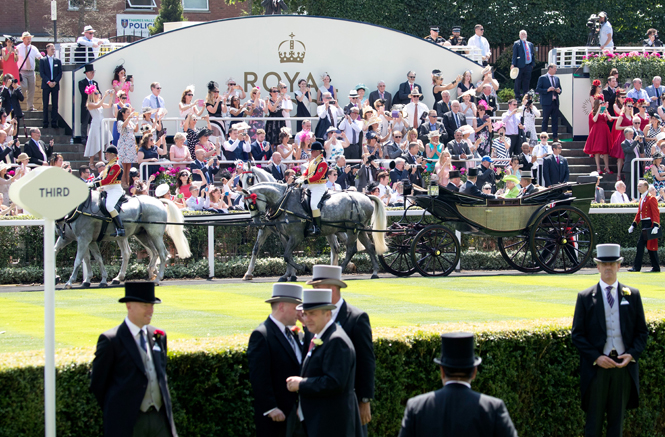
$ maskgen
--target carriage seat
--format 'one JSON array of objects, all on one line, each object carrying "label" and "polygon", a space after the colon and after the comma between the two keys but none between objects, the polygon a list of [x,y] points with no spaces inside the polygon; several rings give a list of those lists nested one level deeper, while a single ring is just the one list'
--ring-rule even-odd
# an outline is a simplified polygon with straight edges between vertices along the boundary
[{"label": "carriage seat", "polygon": [[[99,210],[107,216],[110,215],[106,208],[105,203],[107,195],[106,191],[101,191],[99,197],[98,206]],[[122,204],[127,203],[128,199],[124,193],[120,198],[116,204],[114,208],[120,213],[122,209]]]},{"label": "carriage seat", "polygon": [[[301,189],[301,204],[303,208],[307,215],[311,217],[312,212],[310,205],[311,193],[305,189]],[[331,197],[330,192],[326,191],[318,205],[318,209],[321,209],[325,201]]]}]

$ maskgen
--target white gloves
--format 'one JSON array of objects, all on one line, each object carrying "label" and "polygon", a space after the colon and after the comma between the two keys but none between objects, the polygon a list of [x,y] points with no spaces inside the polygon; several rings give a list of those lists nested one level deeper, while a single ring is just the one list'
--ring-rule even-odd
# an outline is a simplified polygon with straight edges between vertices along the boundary
[{"label": "white gloves", "polygon": [[634,231],[634,227],[635,226],[631,225],[628,230],[628,232],[629,234],[633,232]]},{"label": "white gloves", "polygon": [[92,181],[88,182],[85,184],[89,187],[87,188],[93,188],[95,187],[95,183]]},{"label": "white gloves", "polygon": [[305,180],[303,177],[300,177],[295,180],[295,184],[302,185]]},{"label": "white gloves", "polygon": [[658,227],[653,227],[651,233],[653,235],[657,234],[658,232]]}]

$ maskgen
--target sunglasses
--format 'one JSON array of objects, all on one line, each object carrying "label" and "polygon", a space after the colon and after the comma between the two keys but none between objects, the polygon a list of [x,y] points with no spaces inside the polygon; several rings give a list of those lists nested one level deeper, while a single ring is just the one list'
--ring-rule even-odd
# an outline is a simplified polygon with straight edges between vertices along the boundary
[{"label": "sunglasses", "polygon": [[126,100],[128,98],[125,96],[119,98],[122,100]]},{"label": "sunglasses", "polygon": [[270,91],[270,93],[278,93],[278,91],[274,90],[276,91]]},{"label": "sunglasses", "polygon": [[187,96],[193,96],[193,94],[192,93],[188,93],[188,94],[185,95]]},{"label": "sunglasses", "polygon": [[410,79],[414,79],[417,77],[415,76],[409,76]]},{"label": "sunglasses", "polygon": [[401,136],[392,136],[397,139],[401,139],[403,137]]},{"label": "sunglasses", "polygon": [[161,87],[156,87],[155,89],[159,90],[163,89]]},{"label": "sunglasses", "polygon": [[217,90],[213,91],[213,94],[219,94],[219,92],[220,91]]},{"label": "sunglasses", "polygon": [[236,83],[230,83],[227,85],[232,86],[236,86]]}]

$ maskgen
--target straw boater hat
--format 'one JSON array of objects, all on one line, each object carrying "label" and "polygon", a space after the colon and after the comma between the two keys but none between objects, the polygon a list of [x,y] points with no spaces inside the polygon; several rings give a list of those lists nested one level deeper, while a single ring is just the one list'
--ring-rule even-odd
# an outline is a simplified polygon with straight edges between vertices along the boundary
[{"label": "straw boater hat", "polygon": [[422,96],[422,94],[420,92],[418,87],[414,87],[412,91],[411,92],[408,97],[417,96]]},{"label": "straw boater hat", "polygon": [[335,132],[339,129],[335,126],[331,126],[327,129],[326,133]]},{"label": "straw boater hat", "polygon": [[96,32],[94,28],[92,26],[88,25],[84,27],[84,31],[81,33],[84,34],[87,32]]},{"label": "straw boater hat", "polygon": [[27,32],[23,32],[21,38],[32,37],[34,36],[29,33],[31,32],[25,31]]},{"label": "straw boater hat", "polygon": [[296,309],[305,311],[318,309],[327,310],[332,310],[337,307],[331,303],[332,299],[332,289],[305,289],[303,292],[303,303],[297,306]]},{"label": "straw boater hat", "polygon": [[161,300],[155,296],[155,286],[154,282],[125,282],[125,296],[119,299],[119,303],[132,302],[138,302],[156,304],[160,304]]},{"label": "straw boater hat", "polygon": [[345,289],[348,285],[342,281],[342,270],[340,266],[318,265],[313,265],[313,279],[305,284],[310,285],[334,285]]},{"label": "straw boater hat", "polygon": [[285,302],[289,303],[302,304],[302,299],[303,287],[299,285],[291,284],[287,284],[277,283],[273,285],[272,293],[272,297],[264,302],[268,303]]},{"label": "straw boater hat", "polygon": [[519,70],[517,67],[513,67],[510,71],[510,78],[514,80],[515,79],[517,78],[519,74]]},{"label": "straw boater hat", "polygon": [[359,97],[357,90],[353,89],[354,90],[350,90],[348,97],[350,98]]},{"label": "straw boater hat", "polygon": [[235,124],[236,125],[232,126],[238,130],[246,130],[250,128],[250,127],[247,123],[243,121],[243,122]]},{"label": "straw boater hat", "polygon": [[622,262],[624,258],[620,254],[620,245],[616,244],[600,244],[596,246],[597,253],[597,257],[593,258],[596,263],[603,262]]},{"label": "straw boater hat", "polygon": [[434,362],[441,366],[456,369],[469,369],[478,366],[482,362],[481,358],[476,356],[474,352],[474,334],[465,332],[454,332],[441,335],[441,354],[440,358],[435,358]]},{"label": "straw boater hat", "polygon": [[483,75],[484,76],[492,71],[492,67],[488,65],[482,70],[481,75]]}]

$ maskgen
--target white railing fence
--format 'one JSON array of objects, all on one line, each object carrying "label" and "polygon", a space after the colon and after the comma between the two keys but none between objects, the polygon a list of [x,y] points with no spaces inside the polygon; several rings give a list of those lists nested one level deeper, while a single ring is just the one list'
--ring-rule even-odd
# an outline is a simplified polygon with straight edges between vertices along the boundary
[{"label": "white railing fence", "polygon": [[[94,59],[90,59],[86,60],[87,51],[79,54],[78,57],[76,50],[79,44],[75,43],[62,43],[58,45],[60,49],[56,51],[56,57],[60,59],[63,65],[69,65],[84,64]],[[95,49],[93,51],[95,59],[123,47],[129,43],[108,43],[102,45]]]},{"label": "white railing fence", "polygon": [[[548,54],[548,64],[556,64],[558,68],[576,68],[582,66],[583,59],[590,54],[603,54],[599,47],[595,47],[581,46],[577,47],[553,48]],[[662,57],[665,53],[665,47],[627,47],[616,47],[613,51],[614,54],[635,52],[642,53],[660,53]]]}]

